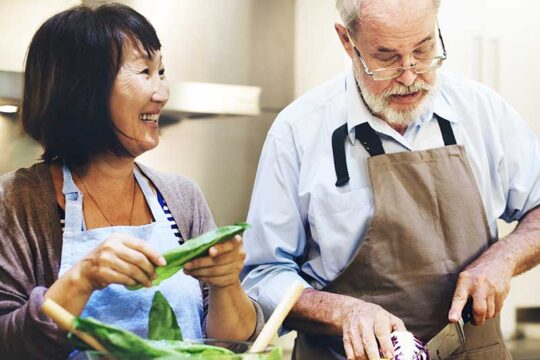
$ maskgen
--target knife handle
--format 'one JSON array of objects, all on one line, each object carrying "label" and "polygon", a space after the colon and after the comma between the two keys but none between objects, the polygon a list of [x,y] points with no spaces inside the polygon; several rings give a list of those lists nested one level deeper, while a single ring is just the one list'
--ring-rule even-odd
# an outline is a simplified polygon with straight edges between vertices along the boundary
[{"label": "knife handle", "polygon": [[464,323],[472,322],[473,318],[473,302],[472,298],[469,298],[462,311],[462,318]]}]

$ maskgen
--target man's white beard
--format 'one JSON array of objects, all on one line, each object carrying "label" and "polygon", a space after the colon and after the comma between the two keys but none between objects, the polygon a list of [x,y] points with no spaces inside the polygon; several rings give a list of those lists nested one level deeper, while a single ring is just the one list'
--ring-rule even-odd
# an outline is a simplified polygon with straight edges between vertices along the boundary
[{"label": "man's white beard", "polygon": [[[418,78],[414,82],[411,86],[405,86],[399,83],[386,90],[380,95],[374,95],[367,87],[364,82],[362,77],[355,74],[362,97],[369,110],[376,116],[387,122],[389,125],[408,126],[418,119],[432,104],[436,91],[436,85],[431,85]],[[425,93],[424,97],[419,104],[414,107],[398,111],[392,108],[389,101],[392,95],[404,95],[417,92],[421,91]]]}]

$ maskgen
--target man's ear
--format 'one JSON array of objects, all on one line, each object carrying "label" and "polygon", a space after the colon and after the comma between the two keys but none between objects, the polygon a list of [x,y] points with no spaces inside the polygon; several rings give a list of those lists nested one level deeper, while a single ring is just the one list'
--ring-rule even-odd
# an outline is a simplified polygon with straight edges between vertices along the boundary
[{"label": "man's ear", "polygon": [[339,39],[344,49],[350,58],[352,59],[354,55],[353,44],[351,43],[351,39],[349,38],[349,34],[347,30],[343,25],[336,23],[335,22],[334,26]]}]

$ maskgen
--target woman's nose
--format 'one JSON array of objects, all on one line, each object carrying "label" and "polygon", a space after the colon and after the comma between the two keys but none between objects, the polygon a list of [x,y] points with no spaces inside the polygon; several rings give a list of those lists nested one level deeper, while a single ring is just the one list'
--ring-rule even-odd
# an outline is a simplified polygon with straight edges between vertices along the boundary
[{"label": "woman's nose", "polygon": [[154,90],[154,91],[152,95],[152,101],[163,103],[163,104],[167,102],[169,98],[169,85],[167,81],[168,80],[160,79]]}]

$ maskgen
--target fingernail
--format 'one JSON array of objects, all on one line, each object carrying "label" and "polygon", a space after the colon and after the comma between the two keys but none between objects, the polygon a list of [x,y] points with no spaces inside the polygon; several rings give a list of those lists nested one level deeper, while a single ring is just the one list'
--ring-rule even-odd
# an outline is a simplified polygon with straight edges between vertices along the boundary
[{"label": "fingernail", "polygon": [[185,264],[184,267],[186,269],[191,269],[192,267],[192,263],[189,262]]},{"label": "fingernail", "polygon": [[166,265],[166,261],[164,257],[160,257],[158,260],[158,264],[161,266],[162,266]]},{"label": "fingernail", "polygon": [[454,313],[451,313],[449,317],[450,320],[453,321],[458,321],[459,319],[458,315]]},{"label": "fingernail", "polygon": [[212,247],[211,249],[210,247],[209,254],[213,256],[217,255],[217,251],[216,249]]},{"label": "fingernail", "polygon": [[393,354],[390,352],[385,352],[385,358],[387,359],[391,359],[393,358]]}]

